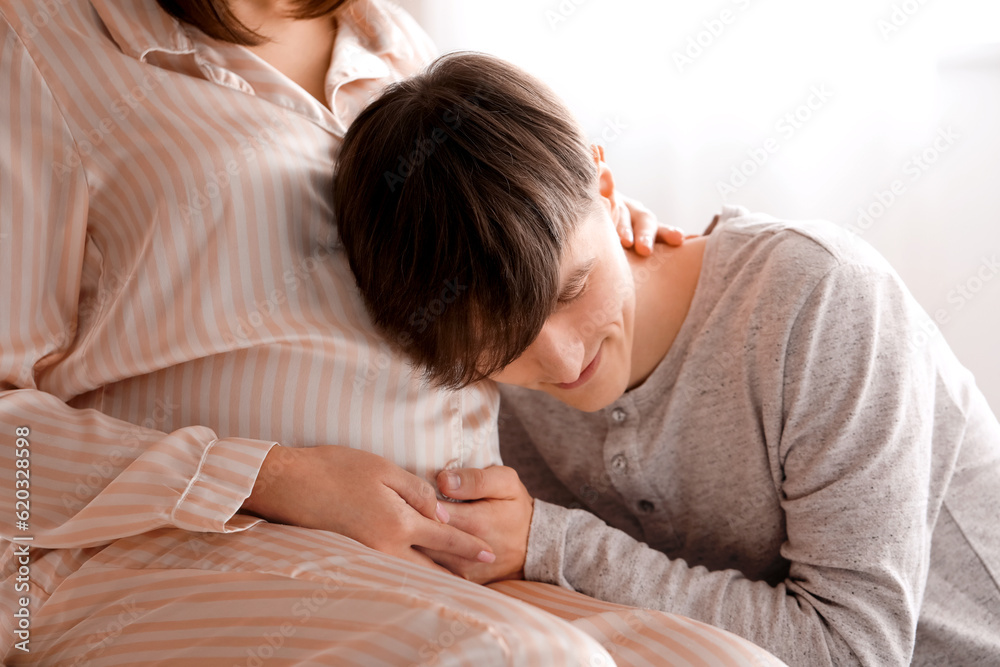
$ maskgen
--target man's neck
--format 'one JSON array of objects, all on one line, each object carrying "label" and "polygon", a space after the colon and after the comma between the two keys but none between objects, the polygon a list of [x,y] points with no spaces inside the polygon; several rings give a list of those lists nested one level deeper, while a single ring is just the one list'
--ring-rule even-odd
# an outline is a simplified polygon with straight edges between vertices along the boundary
[{"label": "man's neck", "polygon": [[644,382],[667,354],[678,334],[688,313],[698,283],[707,236],[687,239],[679,248],[658,244],[650,257],[642,257],[627,252],[635,281],[636,296],[629,389],[633,388]]}]

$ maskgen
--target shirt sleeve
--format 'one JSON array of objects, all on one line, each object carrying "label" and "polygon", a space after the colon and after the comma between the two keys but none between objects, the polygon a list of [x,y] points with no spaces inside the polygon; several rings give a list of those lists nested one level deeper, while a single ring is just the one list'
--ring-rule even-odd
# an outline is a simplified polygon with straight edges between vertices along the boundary
[{"label": "shirt sleeve", "polygon": [[780,442],[767,444],[783,473],[782,502],[788,535],[780,554],[791,563],[788,578],[776,585],[747,579],[737,569],[712,571],[671,558],[610,527],[590,513],[536,501],[525,568],[526,578],[553,583],[611,601],[683,614],[745,637],[792,665],[908,665],[914,646],[917,621],[929,560],[932,509],[928,500],[934,431],[944,423],[960,424],[962,418],[944,414],[949,401],[935,401],[936,384],[929,350],[913,343],[921,312],[895,274],[886,269],[844,264],[832,268],[818,283],[791,328],[782,400],[784,421]]},{"label": "shirt sleeve", "polygon": [[[261,520],[237,512],[250,492],[263,459],[275,443],[236,438],[219,439],[208,427],[192,426],[164,433],[116,420],[96,411],[72,409],[46,372],[76,350],[87,332],[77,329],[89,207],[87,182],[81,152],[29,52],[6,20],[0,15],[0,77],[8,91],[0,102],[0,285],[0,385],[0,456],[6,509],[0,513],[0,538],[33,537],[32,546],[50,548],[89,547],[168,525],[195,531],[227,532],[245,529]],[[23,523],[15,512],[15,498],[27,500],[28,520]]]}]

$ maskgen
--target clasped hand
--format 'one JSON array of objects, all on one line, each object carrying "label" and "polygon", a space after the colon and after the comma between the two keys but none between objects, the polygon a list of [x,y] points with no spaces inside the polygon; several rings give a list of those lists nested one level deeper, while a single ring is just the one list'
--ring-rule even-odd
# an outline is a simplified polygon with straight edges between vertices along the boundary
[{"label": "clasped hand", "polygon": [[438,501],[434,489],[429,483],[376,454],[347,447],[330,445],[296,448],[274,445],[265,458],[250,495],[243,503],[242,510],[273,522],[336,532],[377,550],[423,565],[440,569],[426,553],[447,554],[452,558],[478,562],[494,562],[494,552],[485,540],[448,524],[450,517],[444,506],[452,504]]},{"label": "clasped hand", "polygon": [[469,535],[484,540],[491,548],[496,557],[492,563],[469,560],[444,551],[421,549],[426,555],[455,574],[476,583],[485,583],[506,579],[522,579],[523,575],[534,502],[514,469],[502,466],[494,466],[484,469],[461,469],[442,471],[436,478],[442,493],[451,498],[468,502],[448,504],[449,524]]},{"label": "clasped hand", "polygon": [[243,503],[242,510],[273,522],[336,532],[374,549],[425,566],[448,570],[477,583],[522,576],[533,502],[513,469],[502,467],[448,471],[437,476],[443,492],[452,498],[473,501],[465,503],[440,502],[432,485],[377,454],[334,445],[298,448],[276,445],[267,453],[250,495]]}]

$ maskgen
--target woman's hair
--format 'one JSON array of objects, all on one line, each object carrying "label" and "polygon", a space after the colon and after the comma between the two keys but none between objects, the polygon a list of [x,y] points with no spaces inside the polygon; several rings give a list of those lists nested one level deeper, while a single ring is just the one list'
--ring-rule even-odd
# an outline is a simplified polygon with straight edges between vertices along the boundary
[{"label": "woman's hair", "polygon": [[597,194],[597,168],[588,144],[573,117],[545,85],[511,65],[483,54],[459,53],[440,57],[423,73],[393,85],[367,107],[351,125],[342,145],[334,185],[335,220],[365,304],[376,326],[438,385],[456,389],[494,374],[516,359],[536,337],[557,302],[561,249],[581,218],[589,213]]},{"label": "woman's hair", "polygon": [[[161,8],[177,19],[192,25],[211,37],[218,40],[248,46],[260,44],[267,39],[238,20],[230,8],[228,0],[156,0]],[[352,0],[294,0],[294,9],[290,14],[290,18],[303,19],[315,18],[331,13]]]}]

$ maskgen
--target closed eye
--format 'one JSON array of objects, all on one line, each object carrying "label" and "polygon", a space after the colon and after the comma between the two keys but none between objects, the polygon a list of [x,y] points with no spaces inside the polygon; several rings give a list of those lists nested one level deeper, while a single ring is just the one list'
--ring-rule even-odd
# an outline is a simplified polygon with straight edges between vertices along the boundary
[{"label": "closed eye", "polygon": [[561,305],[568,305],[578,300],[586,291],[589,282],[585,279],[577,284],[567,286],[560,295],[557,302]]},{"label": "closed eye", "polygon": [[593,258],[577,269],[572,273],[560,292],[557,300],[559,306],[567,305],[577,300],[584,295],[589,284],[590,275],[596,265],[597,259]]}]

